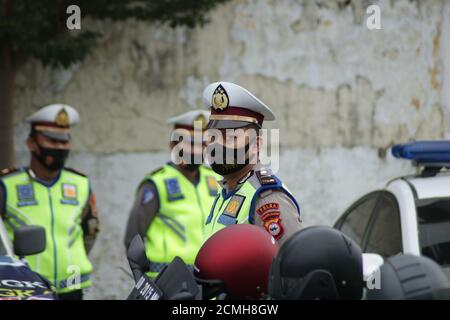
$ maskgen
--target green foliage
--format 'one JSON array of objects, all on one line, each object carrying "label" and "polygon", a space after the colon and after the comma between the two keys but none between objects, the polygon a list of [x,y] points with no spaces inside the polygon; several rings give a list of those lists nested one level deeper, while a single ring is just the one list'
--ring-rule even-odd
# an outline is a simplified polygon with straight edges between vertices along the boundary
[{"label": "green foliage", "polygon": [[[95,46],[100,34],[91,30],[87,30],[82,20],[88,17],[94,19],[105,20],[110,22],[134,19],[151,23],[167,23],[172,27],[181,26],[194,27],[198,25],[202,25],[208,21],[206,14],[219,4],[230,0],[18,0],[0,0],[0,49],[8,48],[16,55],[38,58],[44,65],[61,66],[66,67],[75,62],[83,60]],[[78,5],[81,10],[82,29],[69,31],[66,26],[66,21],[69,16],[66,12],[67,7],[73,4]]]}]

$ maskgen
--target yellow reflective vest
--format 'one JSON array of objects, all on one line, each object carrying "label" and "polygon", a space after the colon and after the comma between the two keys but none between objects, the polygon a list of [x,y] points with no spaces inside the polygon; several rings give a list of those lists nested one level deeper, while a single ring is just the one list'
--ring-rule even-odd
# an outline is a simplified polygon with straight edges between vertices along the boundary
[{"label": "yellow reflective vest", "polygon": [[147,176],[144,181],[153,182],[156,187],[159,199],[159,210],[146,233],[146,253],[151,265],[150,276],[155,277],[162,268],[173,260],[175,256],[181,257],[187,265],[193,265],[196,256],[205,238],[205,222],[217,193],[217,180],[219,176],[210,169],[203,166],[199,166],[199,182],[195,185],[184,176],[180,171],[170,164],[166,164],[162,168]]},{"label": "yellow reflective vest", "polygon": [[68,169],[61,170],[59,177],[48,187],[30,176],[28,169],[23,168],[1,177],[0,181],[6,192],[6,203],[5,222],[6,228],[12,241],[14,230],[23,225],[38,225],[44,227],[46,231],[46,248],[44,252],[25,258],[32,270],[47,278],[53,285],[59,293],[64,293],[79,289],[85,288],[91,285],[90,275],[93,268],[89,260],[84,246],[83,231],[80,223],[82,213],[89,201],[90,187],[88,178]]}]

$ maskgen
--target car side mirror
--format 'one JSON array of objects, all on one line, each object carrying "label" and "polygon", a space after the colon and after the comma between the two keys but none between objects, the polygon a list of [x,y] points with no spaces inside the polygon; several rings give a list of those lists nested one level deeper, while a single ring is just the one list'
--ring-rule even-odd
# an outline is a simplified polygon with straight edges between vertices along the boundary
[{"label": "car side mirror", "polygon": [[383,265],[384,261],[383,257],[377,254],[373,253],[363,253],[362,255],[363,269],[363,276],[365,280],[366,280],[371,277],[374,273],[378,271],[382,265]]},{"label": "car side mirror", "polygon": [[45,229],[40,226],[31,225],[29,226],[23,226],[19,228],[14,231],[14,238],[13,243],[14,253],[21,258],[26,256],[38,254],[44,251],[46,247],[46,236]]},{"label": "car side mirror", "polygon": [[127,253],[127,258],[132,272],[136,282],[143,275],[141,274],[148,272],[150,268],[149,262],[147,257],[144,243],[140,235],[136,235],[132,240],[128,248]]}]

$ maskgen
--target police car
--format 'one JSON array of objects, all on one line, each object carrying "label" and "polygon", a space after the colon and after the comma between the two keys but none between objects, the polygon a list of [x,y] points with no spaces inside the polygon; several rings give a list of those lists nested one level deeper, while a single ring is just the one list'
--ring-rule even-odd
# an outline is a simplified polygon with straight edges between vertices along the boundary
[{"label": "police car", "polygon": [[383,189],[370,192],[356,201],[343,213],[333,226],[349,236],[361,246],[364,253],[376,253],[384,258],[400,254],[410,254],[427,256],[441,265],[446,273],[450,276],[450,169],[450,141],[418,141],[400,145],[395,145],[392,149],[393,155],[398,158],[411,160],[420,169],[420,173],[416,175],[400,177],[389,181]]},{"label": "police car", "polygon": [[15,231],[14,236],[14,245],[10,242],[1,218],[0,219],[0,300],[51,300],[56,299],[56,295],[52,289],[50,284],[45,278],[34,272],[21,260],[14,257],[14,255],[22,257],[42,252],[45,248],[45,232],[42,227],[32,226],[25,226]]}]

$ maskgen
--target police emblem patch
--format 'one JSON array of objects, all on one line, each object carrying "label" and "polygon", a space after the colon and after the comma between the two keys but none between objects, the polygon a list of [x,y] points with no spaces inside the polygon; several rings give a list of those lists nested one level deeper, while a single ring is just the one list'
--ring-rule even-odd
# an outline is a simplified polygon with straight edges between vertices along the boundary
[{"label": "police emblem patch", "polygon": [[257,213],[261,216],[265,213],[269,211],[273,210],[277,211],[279,208],[279,204],[277,203],[268,203],[263,205],[257,209]]},{"label": "police emblem patch", "polygon": [[66,110],[63,108],[64,109],[60,110],[56,116],[55,122],[58,126],[63,127],[68,127],[70,123],[69,116]]},{"label": "police emblem patch", "polygon": [[154,193],[148,186],[144,186],[143,191],[142,199],[141,203],[143,204],[147,204],[148,203],[153,199],[155,195]]},{"label": "police emblem patch", "polygon": [[35,200],[35,196],[33,186],[32,184],[27,184],[23,185],[19,185],[15,188],[17,188],[18,207],[26,206],[31,205],[36,205],[37,201]]},{"label": "police emblem patch", "polygon": [[226,91],[221,84],[215,90],[212,96],[212,107],[216,110],[223,110],[227,108],[229,104],[229,100],[228,95]]},{"label": "police emblem patch", "polygon": [[32,184],[29,184],[25,185],[18,185],[17,187],[18,195],[18,199],[21,200],[30,200],[34,199],[34,192]]},{"label": "police emblem patch", "polygon": [[277,218],[268,219],[264,224],[264,228],[273,236],[275,240],[279,240],[283,235],[284,234],[284,230],[281,224],[281,220],[278,216]]},{"label": "police emblem patch", "polygon": [[165,180],[165,183],[168,197],[168,201],[172,201],[180,199],[183,199],[184,197],[181,191],[177,178],[170,178]]}]

